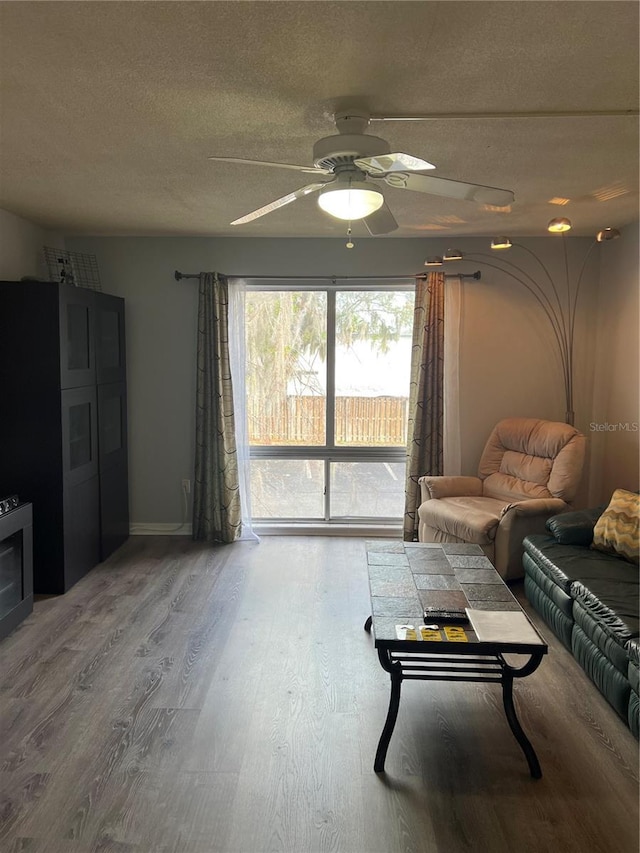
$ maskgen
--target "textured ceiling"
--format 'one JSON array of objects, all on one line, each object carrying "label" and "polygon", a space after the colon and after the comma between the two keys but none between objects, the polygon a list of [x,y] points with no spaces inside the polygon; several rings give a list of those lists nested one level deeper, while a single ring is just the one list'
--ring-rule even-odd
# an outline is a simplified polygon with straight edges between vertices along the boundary
[{"label": "textured ceiling", "polygon": [[[396,2],[0,2],[1,76],[0,207],[48,228],[67,233],[139,235],[343,236],[345,225],[321,212],[314,197],[305,198],[241,227],[228,222],[309,182],[309,176],[286,170],[208,162],[208,154],[312,165],[313,142],[335,132],[331,115],[341,106],[362,107],[376,116],[522,112],[638,110],[638,4],[634,2],[476,2]],[[638,118],[633,116],[439,119],[423,123],[374,122],[367,131],[387,139],[392,150],[410,153],[436,164],[434,175],[512,189],[517,200],[509,211],[486,210],[479,205],[385,187],[385,197],[400,226],[393,236],[541,234],[550,216],[569,215],[577,234],[590,234],[604,225],[617,226],[638,220]],[[564,207],[551,203],[553,199],[570,199]],[[365,233],[361,222],[353,233]]]}]

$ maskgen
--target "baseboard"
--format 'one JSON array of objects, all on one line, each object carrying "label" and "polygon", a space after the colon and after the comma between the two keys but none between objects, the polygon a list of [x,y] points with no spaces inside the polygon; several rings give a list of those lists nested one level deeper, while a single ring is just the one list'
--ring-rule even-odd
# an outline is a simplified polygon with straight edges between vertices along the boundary
[{"label": "baseboard", "polygon": [[129,531],[131,535],[164,535],[191,536],[192,532],[192,523],[187,523],[178,526],[174,523],[131,523]]},{"label": "baseboard", "polygon": [[[293,524],[289,523],[254,523],[253,532],[260,536],[279,535],[304,536],[315,535],[326,536],[373,537],[377,538],[388,537],[395,538],[402,537],[402,525],[350,524],[330,524],[321,522],[316,524],[310,523]],[[130,523],[130,535],[163,535],[192,536],[192,523],[187,523],[179,526],[167,523]]]},{"label": "baseboard", "polygon": [[259,536],[266,536],[275,535],[284,536],[288,535],[295,536],[337,536],[379,538],[402,538],[402,524],[389,525],[370,523],[346,523],[342,524],[330,523],[280,523],[254,522],[252,528],[253,532]]}]

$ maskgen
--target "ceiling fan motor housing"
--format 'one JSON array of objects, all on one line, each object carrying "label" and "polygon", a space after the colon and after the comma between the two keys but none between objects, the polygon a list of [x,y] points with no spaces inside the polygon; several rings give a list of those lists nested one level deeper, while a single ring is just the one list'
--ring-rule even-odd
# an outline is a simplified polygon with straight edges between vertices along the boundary
[{"label": "ceiling fan motor housing", "polygon": [[340,166],[348,166],[357,158],[373,157],[390,153],[391,149],[386,141],[376,136],[361,134],[348,134],[342,133],[320,139],[313,147],[313,161],[315,166],[333,171]]}]

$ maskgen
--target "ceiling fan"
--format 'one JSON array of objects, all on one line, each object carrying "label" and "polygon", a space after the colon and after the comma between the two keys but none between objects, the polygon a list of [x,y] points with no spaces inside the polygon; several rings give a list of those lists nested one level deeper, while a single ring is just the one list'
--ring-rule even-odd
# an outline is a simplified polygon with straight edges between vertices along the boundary
[{"label": "ceiling fan", "polygon": [[371,235],[385,234],[395,230],[398,225],[379,188],[382,181],[391,187],[503,207],[515,201],[512,191],[431,176],[423,173],[436,168],[433,164],[419,158],[399,152],[391,152],[389,144],[381,138],[363,133],[370,121],[369,114],[350,111],[336,114],[334,118],[338,134],[320,139],[313,147],[313,167],[229,157],[208,157],[213,161],[259,165],[292,170],[316,176],[317,180],[233,221],[232,225],[245,224],[310,194],[319,192],[318,204],[321,208],[335,217],[345,220],[362,220]]}]

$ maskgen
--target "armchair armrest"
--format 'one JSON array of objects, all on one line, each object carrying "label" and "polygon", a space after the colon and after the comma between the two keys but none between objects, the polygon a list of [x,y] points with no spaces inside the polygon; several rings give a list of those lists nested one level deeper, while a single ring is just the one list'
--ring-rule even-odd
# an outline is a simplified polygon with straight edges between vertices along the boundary
[{"label": "armchair armrest", "polygon": [[547,517],[562,512],[567,506],[566,502],[558,498],[537,498],[535,499],[525,500],[512,503],[506,505],[502,512],[502,519],[508,514],[524,517],[543,516]]},{"label": "armchair armrest", "polygon": [[563,500],[555,498],[536,498],[512,503],[505,506],[496,533],[494,548],[495,567],[506,580],[522,576],[522,543],[525,536],[544,532],[548,516],[555,515],[569,506]]},{"label": "armchair armrest", "polygon": [[422,476],[418,481],[421,487],[422,502],[431,499],[439,499],[447,497],[468,496],[474,496],[478,497],[482,495],[482,482],[478,477],[466,476]]}]

